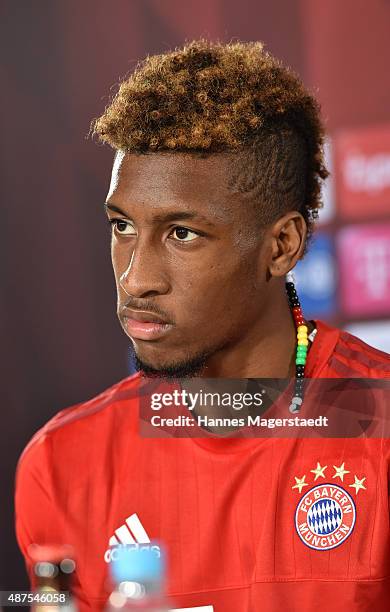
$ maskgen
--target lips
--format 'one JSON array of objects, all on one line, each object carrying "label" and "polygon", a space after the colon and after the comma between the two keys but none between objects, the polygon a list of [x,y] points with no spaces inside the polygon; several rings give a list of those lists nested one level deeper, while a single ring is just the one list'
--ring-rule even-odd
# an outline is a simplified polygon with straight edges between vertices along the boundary
[{"label": "lips", "polygon": [[157,315],[143,311],[136,311],[128,309],[124,309],[123,316],[124,325],[128,335],[132,338],[142,340],[156,340],[165,336],[172,327],[172,325]]}]

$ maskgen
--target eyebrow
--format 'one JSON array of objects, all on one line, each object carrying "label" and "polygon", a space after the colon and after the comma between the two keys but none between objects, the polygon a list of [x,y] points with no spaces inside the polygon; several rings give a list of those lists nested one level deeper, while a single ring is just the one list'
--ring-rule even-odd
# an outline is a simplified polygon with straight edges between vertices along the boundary
[{"label": "eyebrow", "polygon": [[[195,211],[187,210],[188,211],[179,210],[165,213],[159,213],[153,216],[153,221],[159,223],[163,222],[167,222],[177,220],[198,220],[204,222],[210,226],[215,227],[213,223],[209,219]],[[104,204],[105,208],[118,213],[125,217],[129,216],[116,205],[106,202]]]}]

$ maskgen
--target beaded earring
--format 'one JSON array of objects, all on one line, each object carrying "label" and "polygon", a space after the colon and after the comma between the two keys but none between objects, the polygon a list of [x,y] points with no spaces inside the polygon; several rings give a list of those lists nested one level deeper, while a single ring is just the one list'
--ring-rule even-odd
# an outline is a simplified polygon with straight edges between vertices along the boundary
[{"label": "beaded earring", "polygon": [[309,344],[308,327],[304,318],[300,302],[295,286],[295,277],[291,271],[286,276],[286,289],[289,305],[291,309],[297,333],[297,342],[295,362],[296,366],[294,395],[291,402],[289,409],[291,413],[297,413],[302,405],[304,394],[304,385],[305,369]]}]

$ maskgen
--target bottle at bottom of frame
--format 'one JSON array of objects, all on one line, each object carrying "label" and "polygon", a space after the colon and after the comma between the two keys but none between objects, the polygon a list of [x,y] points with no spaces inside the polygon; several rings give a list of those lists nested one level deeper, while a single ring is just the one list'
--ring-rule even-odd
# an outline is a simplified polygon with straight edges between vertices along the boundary
[{"label": "bottle at bottom of frame", "polygon": [[72,596],[72,591],[74,576],[76,565],[72,547],[66,545],[54,546],[42,546],[35,544],[30,547],[29,553],[34,563],[35,588],[34,593],[34,601],[31,607],[32,612],[77,612],[77,608],[74,600]]},{"label": "bottle at bottom of frame", "polygon": [[125,612],[135,611],[142,612],[169,612],[173,607],[172,602],[168,601],[165,592],[165,556],[161,545],[147,546],[117,546],[110,565],[111,579],[114,588],[106,604],[105,612],[114,612],[119,610]]}]

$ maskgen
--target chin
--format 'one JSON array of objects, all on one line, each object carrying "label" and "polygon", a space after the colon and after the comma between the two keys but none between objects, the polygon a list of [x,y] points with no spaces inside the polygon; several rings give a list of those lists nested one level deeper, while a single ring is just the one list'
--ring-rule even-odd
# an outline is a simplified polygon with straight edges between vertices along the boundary
[{"label": "chin", "polygon": [[206,361],[209,356],[209,352],[203,352],[192,356],[188,355],[176,359],[172,359],[168,362],[162,362],[157,359],[149,359],[139,352],[135,353],[136,369],[148,377],[171,378],[183,378],[199,376],[202,374],[206,366]]}]

